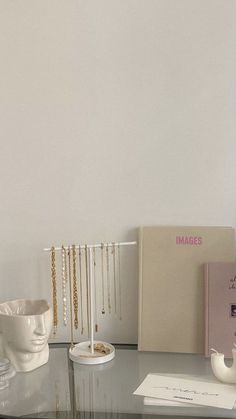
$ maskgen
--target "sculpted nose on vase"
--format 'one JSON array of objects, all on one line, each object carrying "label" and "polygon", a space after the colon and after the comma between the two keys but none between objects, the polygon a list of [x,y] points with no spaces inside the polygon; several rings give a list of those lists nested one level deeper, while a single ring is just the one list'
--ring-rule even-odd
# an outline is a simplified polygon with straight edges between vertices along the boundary
[{"label": "sculpted nose on vase", "polygon": [[36,324],[35,333],[42,336],[46,335],[46,329],[45,320],[43,316],[40,316],[37,320]]}]

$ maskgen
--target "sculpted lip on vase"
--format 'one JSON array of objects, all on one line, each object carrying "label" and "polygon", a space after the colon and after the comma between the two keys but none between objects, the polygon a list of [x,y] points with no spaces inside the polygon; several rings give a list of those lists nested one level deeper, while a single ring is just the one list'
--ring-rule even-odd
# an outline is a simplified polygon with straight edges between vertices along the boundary
[{"label": "sculpted lip on vase", "polygon": [[41,345],[45,344],[46,340],[45,339],[43,340],[32,340],[32,343],[36,345]]}]

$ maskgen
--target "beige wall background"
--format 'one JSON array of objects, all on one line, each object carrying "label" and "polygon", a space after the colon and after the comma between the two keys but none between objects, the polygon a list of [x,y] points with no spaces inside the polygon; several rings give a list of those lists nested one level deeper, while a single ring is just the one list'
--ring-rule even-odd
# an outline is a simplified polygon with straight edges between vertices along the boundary
[{"label": "beige wall background", "polygon": [[[0,131],[1,135],[0,170],[0,300],[43,297],[50,300],[50,279],[49,256],[41,249],[53,245],[132,240],[137,240],[137,227],[141,225],[175,224],[194,225],[236,225],[236,168],[235,123],[236,25],[236,2],[232,0],[65,0],[0,0]],[[101,320],[98,337],[113,342],[133,343],[137,341],[137,311],[138,261],[137,248],[122,252],[122,292],[123,320],[119,321],[114,315]],[[67,339],[70,331],[59,326],[57,340]]]}]

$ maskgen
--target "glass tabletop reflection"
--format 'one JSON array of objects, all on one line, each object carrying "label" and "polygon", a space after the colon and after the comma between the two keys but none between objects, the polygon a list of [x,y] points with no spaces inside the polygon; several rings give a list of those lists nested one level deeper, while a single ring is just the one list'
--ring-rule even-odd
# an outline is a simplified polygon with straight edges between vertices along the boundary
[{"label": "glass tabletop reflection", "polygon": [[142,397],[133,395],[134,390],[139,386],[148,373],[194,375],[202,379],[214,379],[211,370],[210,361],[199,355],[138,352],[135,346],[116,345],[116,355],[114,359],[104,364],[96,365],[83,365],[71,362],[68,356],[69,345],[64,344],[60,345],[50,345],[49,363],[33,371],[25,373],[19,373],[10,381],[10,386],[0,392],[0,417],[50,418],[65,419],[141,419],[153,417],[158,418],[189,418],[193,417],[212,418],[231,418],[236,417],[235,410],[229,410],[200,407],[144,406]]}]

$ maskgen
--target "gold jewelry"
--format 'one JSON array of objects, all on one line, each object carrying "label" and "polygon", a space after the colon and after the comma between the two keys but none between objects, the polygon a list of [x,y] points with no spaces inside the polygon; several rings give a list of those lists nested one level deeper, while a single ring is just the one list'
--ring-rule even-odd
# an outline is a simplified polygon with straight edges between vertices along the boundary
[{"label": "gold jewelry", "polygon": [[97,352],[104,354],[109,354],[111,351],[111,349],[103,344],[104,343],[96,343],[98,344],[94,344],[94,350]]},{"label": "gold jewelry", "polygon": [[93,248],[93,256],[94,274],[94,301],[95,319],[95,332],[98,332],[97,312],[97,292],[96,275],[96,251],[94,246]]},{"label": "gold jewelry", "polygon": [[119,293],[119,319],[122,320],[122,295],[121,284],[120,267],[120,245],[118,242],[118,277]]},{"label": "gold jewelry", "polygon": [[87,311],[87,325],[88,335],[90,332],[90,323],[89,321],[90,317],[89,312],[90,314],[89,308],[90,310],[89,303],[89,286],[88,269],[88,252],[87,243],[85,246],[85,264],[86,282],[86,293]]},{"label": "gold jewelry", "polygon": [[65,327],[67,324],[67,293],[66,289],[67,277],[67,268],[66,255],[66,251],[64,246],[62,246],[61,251],[62,270],[62,297],[63,305],[63,322]]},{"label": "gold jewelry", "polygon": [[[111,351],[111,349],[103,344],[104,343],[97,343],[93,345],[95,353],[96,352],[98,352],[104,354],[109,354]],[[87,346],[90,348],[91,348],[91,345]]]},{"label": "gold jewelry", "polygon": [[105,314],[105,300],[104,283],[104,245],[105,244],[101,243],[101,266],[102,282],[102,314]]},{"label": "gold jewelry", "polygon": [[109,257],[109,246],[107,242],[106,247],[106,257],[107,273],[107,285],[108,301],[108,306],[109,314],[111,314],[111,303],[110,286],[110,274]]},{"label": "gold jewelry", "polygon": [[71,348],[75,347],[74,346],[73,326],[73,300],[72,283],[71,266],[71,249],[69,245],[68,248],[68,270],[69,280],[70,298],[70,317],[71,335]]},{"label": "gold jewelry", "polygon": [[72,245],[72,249],[73,267],[73,297],[74,315],[74,325],[75,329],[78,329],[78,295],[77,286],[76,267],[76,246],[74,245]]},{"label": "gold jewelry", "polygon": [[56,261],[55,248],[53,245],[51,248],[51,278],[52,284],[53,304],[53,327],[54,329],[53,332],[55,336],[57,328],[58,324],[57,301],[57,292],[56,273]]},{"label": "gold jewelry", "polygon": [[115,244],[113,241],[112,246],[113,263],[113,271],[114,287],[114,308],[116,314],[117,312],[117,298],[116,281],[116,251]]},{"label": "gold jewelry", "polygon": [[80,300],[81,318],[81,334],[85,333],[84,332],[83,314],[83,296],[82,279],[82,268],[81,251],[81,247],[79,244],[79,276],[80,294]]}]

